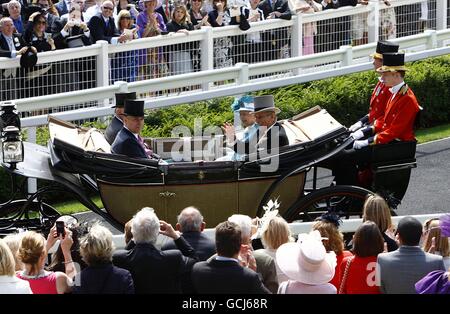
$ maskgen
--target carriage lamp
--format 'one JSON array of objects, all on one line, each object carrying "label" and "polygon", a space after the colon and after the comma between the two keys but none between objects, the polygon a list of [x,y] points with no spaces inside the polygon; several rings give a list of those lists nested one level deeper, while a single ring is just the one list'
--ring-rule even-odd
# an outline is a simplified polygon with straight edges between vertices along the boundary
[{"label": "carriage lamp", "polygon": [[19,129],[20,132],[21,126],[20,117],[17,110],[16,106],[13,102],[7,101],[8,102],[4,102],[0,103],[0,131],[1,131],[8,126],[13,126]]},{"label": "carriage lamp", "polygon": [[11,169],[15,169],[17,163],[22,162],[24,158],[24,147],[21,136],[20,131],[17,127],[13,126],[8,126],[3,129],[2,134],[1,142],[3,163],[9,163]]}]

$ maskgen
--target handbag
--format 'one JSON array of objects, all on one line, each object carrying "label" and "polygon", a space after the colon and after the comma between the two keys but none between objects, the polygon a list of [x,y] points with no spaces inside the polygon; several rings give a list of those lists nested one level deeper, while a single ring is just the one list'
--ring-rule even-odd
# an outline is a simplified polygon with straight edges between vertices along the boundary
[{"label": "handbag", "polygon": [[344,272],[339,288],[338,294],[343,294],[343,293],[345,286],[348,275],[349,269],[352,261],[354,257],[352,257],[348,259],[346,265]]}]

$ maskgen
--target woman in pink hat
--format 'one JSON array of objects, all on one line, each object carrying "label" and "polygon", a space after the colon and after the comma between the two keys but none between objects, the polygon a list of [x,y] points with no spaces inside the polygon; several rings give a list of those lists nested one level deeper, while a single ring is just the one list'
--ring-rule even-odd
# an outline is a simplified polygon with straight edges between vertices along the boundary
[{"label": "woman in pink hat", "polygon": [[336,260],[336,256],[334,252],[326,252],[325,248],[322,242],[322,238],[317,230],[307,234],[300,234],[296,243],[286,243],[280,246],[276,253],[277,264],[281,270],[289,279],[280,284],[278,294],[337,294],[336,287],[329,283],[335,274]]}]

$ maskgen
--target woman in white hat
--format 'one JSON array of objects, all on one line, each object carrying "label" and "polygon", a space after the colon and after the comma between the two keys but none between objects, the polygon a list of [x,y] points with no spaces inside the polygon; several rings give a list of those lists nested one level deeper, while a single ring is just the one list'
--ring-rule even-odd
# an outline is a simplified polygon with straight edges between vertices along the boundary
[{"label": "woman in white hat", "polygon": [[322,242],[322,238],[317,230],[307,234],[300,234],[297,243],[286,243],[280,246],[276,253],[277,264],[285,275],[290,279],[280,284],[278,294],[337,294],[336,288],[328,282],[334,277],[336,262],[336,256],[334,252],[327,253]]}]

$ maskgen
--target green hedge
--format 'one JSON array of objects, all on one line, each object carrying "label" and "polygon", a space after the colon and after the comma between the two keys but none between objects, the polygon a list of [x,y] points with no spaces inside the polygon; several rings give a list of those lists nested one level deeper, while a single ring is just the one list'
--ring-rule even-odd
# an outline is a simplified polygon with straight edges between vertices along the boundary
[{"label": "green hedge", "polygon": [[[377,81],[377,76],[373,70],[349,75],[258,92],[254,95],[270,94],[274,95],[277,106],[281,108],[280,118],[287,118],[314,106],[319,105],[327,110],[339,121],[346,126],[353,123],[367,112],[371,93]],[[405,79],[414,92],[420,104],[424,108],[420,123],[420,127],[429,127],[450,122],[450,56],[433,58],[408,64],[409,70]],[[182,105],[148,112],[143,132],[143,136],[154,137],[170,137],[172,129],[179,125],[188,126],[193,133],[194,118],[202,118],[202,127],[213,126],[219,126],[228,121],[232,121],[233,117],[230,107],[234,97],[227,97],[200,102],[196,104]],[[8,178],[3,171],[0,171],[0,202],[8,196]],[[48,138],[48,129],[40,128],[37,135],[38,143],[45,145]],[[105,126],[97,123],[94,127],[101,128]]]},{"label": "green hedge", "polygon": [[[339,121],[346,126],[353,123],[367,112],[371,93],[377,81],[377,75],[373,70],[349,75],[274,89],[266,90],[255,93],[254,95],[273,94],[277,105],[281,110],[280,118],[287,118],[314,106],[319,105],[327,110]],[[420,104],[424,109],[420,122],[420,127],[429,127],[450,122],[450,66],[450,56],[444,56],[415,62],[408,64],[409,70],[405,79],[414,92]],[[233,101],[233,97],[226,97],[188,105],[182,105],[150,112],[146,120],[146,125],[143,132],[145,136],[156,137],[165,137],[170,136],[171,130],[178,125],[184,125],[190,127],[192,132],[195,118],[202,117],[204,127],[211,125],[220,125],[227,121],[231,121],[233,116],[230,110],[230,105]]]}]

